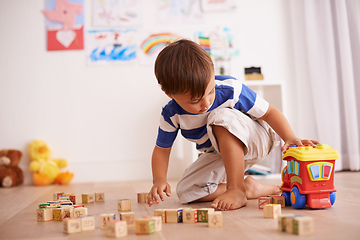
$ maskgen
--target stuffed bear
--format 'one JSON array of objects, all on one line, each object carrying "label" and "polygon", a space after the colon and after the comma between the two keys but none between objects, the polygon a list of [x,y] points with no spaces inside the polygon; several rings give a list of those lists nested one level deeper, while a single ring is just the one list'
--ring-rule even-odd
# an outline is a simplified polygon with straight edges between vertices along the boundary
[{"label": "stuffed bear", "polygon": [[5,187],[11,187],[19,185],[23,183],[24,179],[23,171],[22,170],[18,165],[20,161],[22,156],[22,152],[18,150],[1,150],[0,153],[0,186]]},{"label": "stuffed bear", "polygon": [[49,185],[54,183],[63,184],[68,184],[71,180],[74,174],[68,173],[61,173],[60,169],[66,167],[67,163],[66,159],[51,159],[51,151],[47,144],[43,141],[39,140],[33,140],[29,145],[29,153],[31,161],[30,166],[30,171],[33,172],[33,181],[35,185],[40,186],[44,186]]}]

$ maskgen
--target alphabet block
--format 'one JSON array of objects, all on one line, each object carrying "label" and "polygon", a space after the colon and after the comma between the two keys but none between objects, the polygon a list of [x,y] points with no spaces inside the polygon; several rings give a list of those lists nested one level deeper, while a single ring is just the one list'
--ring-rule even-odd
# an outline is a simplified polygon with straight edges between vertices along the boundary
[{"label": "alphabet block", "polygon": [[122,199],[118,200],[118,211],[131,211],[131,203],[130,199]]},{"label": "alphabet block", "polygon": [[93,203],[94,201],[94,194],[82,194],[82,203]]},{"label": "alphabet block", "polygon": [[54,208],[53,211],[53,219],[57,221],[61,221],[65,218],[66,214],[65,209],[63,208]]},{"label": "alphabet block", "polygon": [[53,209],[49,208],[44,208],[40,209],[37,209],[37,221],[40,222],[52,221],[53,219]]},{"label": "alphabet block", "polygon": [[77,217],[84,216],[88,215],[88,209],[85,207],[76,207],[78,208],[74,208],[74,217]]},{"label": "alphabet block", "polygon": [[106,229],[107,223],[110,221],[115,220],[115,214],[101,214],[100,217],[100,228],[102,229]]},{"label": "alphabet block", "polygon": [[82,216],[78,217],[81,219],[82,232],[83,231],[95,230],[95,217],[91,215],[86,215],[88,216]]},{"label": "alphabet block", "polygon": [[106,234],[107,237],[114,237],[114,238],[126,236],[127,234],[127,225],[126,221],[118,220],[112,220],[107,223]]},{"label": "alphabet block", "polygon": [[135,224],[135,216],[134,212],[121,212],[120,215],[120,220],[126,221],[127,222],[127,226],[134,226]]},{"label": "alphabet block", "polygon": [[197,223],[198,221],[197,217],[198,213],[197,215],[197,211],[196,209],[186,208],[188,209],[183,209],[183,223]]},{"label": "alphabet block", "polygon": [[270,199],[270,197],[260,197],[258,200],[258,205],[259,209],[263,209],[263,206],[266,204],[271,204]]},{"label": "alphabet block", "polygon": [[142,218],[149,219],[154,219],[155,227],[155,232],[158,232],[162,230],[162,221],[161,216],[147,216]]},{"label": "alphabet block", "polygon": [[285,197],[283,196],[271,196],[271,198],[270,203],[273,204],[279,204],[282,206],[280,207],[285,207]]},{"label": "alphabet block", "polygon": [[197,214],[198,216],[197,215],[198,222],[203,222],[207,223],[208,221],[208,213],[210,212],[214,212],[214,209],[212,208],[201,208],[197,210]]},{"label": "alphabet block", "polygon": [[293,226],[294,234],[299,235],[309,235],[314,233],[314,221],[312,217],[307,217],[303,216],[305,217],[298,217],[294,218],[293,223],[294,224]]},{"label": "alphabet block", "polygon": [[223,223],[222,212],[216,211],[214,212],[208,212],[208,227],[222,227]]},{"label": "alphabet block", "polygon": [[267,218],[279,218],[277,217],[281,215],[281,205],[279,204],[265,204],[263,210],[264,208],[264,217]]},{"label": "alphabet block", "polygon": [[281,231],[285,232],[286,230],[286,221],[287,217],[290,217],[295,215],[293,214],[281,214],[278,218],[278,230]]},{"label": "alphabet block", "polygon": [[136,223],[136,234],[139,235],[146,235],[153,234],[155,231],[155,221],[154,219],[144,218],[140,218],[135,221]]},{"label": "alphabet block", "polygon": [[139,193],[137,194],[138,202],[139,203],[147,203],[147,201],[148,193]]},{"label": "alphabet block", "polygon": [[64,232],[69,234],[73,233],[77,233],[81,232],[81,219],[79,218],[67,218],[63,220],[63,230]]},{"label": "alphabet block", "polygon": [[166,209],[166,222],[169,223],[181,223],[182,221],[182,212],[183,210],[179,208],[180,209]]},{"label": "alphabet block", "polygon": [[77,205],[82,204],[82,196],[80,195],[71,195],[70,194],[69,199],[74,205]]},{"label": "alphabet block", "polygon": [[158,209],[154,210],[154,215],[157,216],[161,216],[162,220],[162,223],[166,223],[166,210],[164,209]]},{"label": "alphabet block", "polygon": [[104,202],[105,201],[105,197],[104,193],[97,193],[99,192],[95,193],[95,202]]}]

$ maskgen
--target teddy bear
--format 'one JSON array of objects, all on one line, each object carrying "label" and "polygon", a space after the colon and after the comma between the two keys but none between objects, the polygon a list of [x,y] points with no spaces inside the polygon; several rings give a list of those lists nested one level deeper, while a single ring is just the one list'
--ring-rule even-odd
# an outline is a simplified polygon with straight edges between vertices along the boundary
[{"label": "teddy bear", "polygon": [[35,185],[40,186],[44,186],[49,185],[54,183],[63,184],[67,184],[73,179],[73,174],[68,172],[62,172],[59,170],[67,166],[67,159],[52,159],[51,157],[52,153],[46,142],[39,140],[33,140],[29,145],[29,155],[31,160],[30,167],[30,171],[33,172],[33,181]]},{"label": "teddy bear", "polygon": [[18,150],[15,150],[9,149],[7,150],[1,150],[0,153],[0,186],[5,187],[11,187],[19,185],[23,183],[24,179],[23,171],[22,170],[18,165],[20,161],[22,156],[22,152]]}]

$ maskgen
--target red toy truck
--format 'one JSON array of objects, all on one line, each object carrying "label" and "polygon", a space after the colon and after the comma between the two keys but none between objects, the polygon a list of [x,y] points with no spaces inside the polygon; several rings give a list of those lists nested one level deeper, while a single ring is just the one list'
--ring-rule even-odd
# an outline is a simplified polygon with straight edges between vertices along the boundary
[{"label": "red toy truck", "polygon": [[297,209],[302,209],[307,205],[311,208],[326,208],[330,207],[334,204],[336,195],[336,190],[334,187],[334,176],[335,160],[341,158],[335,149],[331,148],[326,144],[319,144],[314,147],[310,146],[301,146],[294,145],[289,148],[283,156],[283,160],[287,161],[287,165],[282,172],[282,180],[283,182],[280,188],[283,192],[282,194],[285,198],[285,205],[291,205]]}]

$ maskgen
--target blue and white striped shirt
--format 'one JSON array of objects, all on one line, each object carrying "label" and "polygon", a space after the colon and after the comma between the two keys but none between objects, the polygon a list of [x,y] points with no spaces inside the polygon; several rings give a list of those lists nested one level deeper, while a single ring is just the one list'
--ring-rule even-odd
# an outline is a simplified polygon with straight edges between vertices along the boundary
[{"label": "blue and white striped shirt", "polygon": [[179,130],[184,137],[190,141],[195,142],[198,150],[203,151],[212,146],[207,133],[207,119],[210,112],[217,108],[234,108],[243,111],[256,118],[262,117],[268,109],[269,103],[235,78],[229,76],[219,75],[215,77],[215,98],[214,102],[208,111],[204,114],[193,114],[186,111],[177,104],[175,100],[171,100],[162,110],[156,145],[161,148],[168,148],[172,146]]}]

